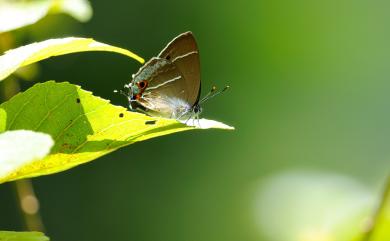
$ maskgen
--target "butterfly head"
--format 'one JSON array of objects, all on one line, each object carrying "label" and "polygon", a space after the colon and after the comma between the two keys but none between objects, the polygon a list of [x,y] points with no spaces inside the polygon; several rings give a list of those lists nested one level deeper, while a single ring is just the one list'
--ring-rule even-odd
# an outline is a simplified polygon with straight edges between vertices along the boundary
[{"label": "butterfly head", "polygon": [[124,85],[124,88],[129,90],[126,92],[125,92],[121,90],[120,93],[125,96],[126,96],[129,102],[129,106],[131,110],[135,110],[135,109],[140,106],[137,103],[137,101],[141,99],[144,92],[147,86],[147,82],[145,81],[140,81],[136,82],[132,81],[128,84]]},{"label": "butterfly head", "polygon": [[133,99],[138,99],[141,97],[148,85],[148,81],[144,80],[137,80],[139,81],[134,81],[129,84],[129,93]]}]

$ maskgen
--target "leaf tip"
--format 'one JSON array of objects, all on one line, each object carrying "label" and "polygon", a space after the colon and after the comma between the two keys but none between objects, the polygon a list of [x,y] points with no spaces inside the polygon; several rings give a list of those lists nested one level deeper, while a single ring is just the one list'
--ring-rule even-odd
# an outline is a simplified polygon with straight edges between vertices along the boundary
[{"label": "leaf tip", "polygon": [[199,129],[218,129],[232,130],[236,129],[232,126],[227,125],[221,122],[215,121],[216,120],[200,119],[190,119],[186,121],[179,121],[182,123],[188,126],[190,126]]}]

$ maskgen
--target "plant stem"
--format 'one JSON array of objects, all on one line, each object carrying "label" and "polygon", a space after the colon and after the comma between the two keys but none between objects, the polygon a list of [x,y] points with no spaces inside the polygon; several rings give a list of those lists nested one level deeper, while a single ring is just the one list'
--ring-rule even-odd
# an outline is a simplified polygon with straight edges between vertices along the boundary
[{"label": "plant stem", "polygon": [[[25,228],[30,231],[39,231],[44,232],[44,227],[39,211],[39,203],[38,199],[35,194],[33,186],[30,179],[25,179],[16,181],[14,187],[16,192],[16,196],[21,215],[24,221]],[[20,91],[20,86],[18,80],[12,77],[10,77],[3,81],[3,89],[2,94],[3,100],[7,100]]]},{"label": "plant stem", "polygon": [[37,231],[44,232],[45,230],[39,211],[39,202],[36,196],[30,179],[23,179],[14,182],[17,197],[21,214],[23,218],[26,229],[30,231]]},{"label": "plant stem", "polygon": [[[39,231],[44,232],[44,227],[39,211],[39,203],[38,199],[35,194],[33,186],[29,179],[15,181],[15,188],[17,201],[19,205],[20,211],[25,224],[25,228],[30,231]],[[9,99],[20,91],[20,86],[18,80],[12,77],[10,77],[3,81],[3,88],[2,95],[4,101]]]}]

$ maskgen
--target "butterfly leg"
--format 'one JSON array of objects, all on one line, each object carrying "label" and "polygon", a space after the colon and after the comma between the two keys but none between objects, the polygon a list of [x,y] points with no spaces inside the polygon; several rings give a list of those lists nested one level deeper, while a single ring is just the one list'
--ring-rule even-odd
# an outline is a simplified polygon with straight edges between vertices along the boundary
[{"label": "butterfly leg", "polygon": [[191,113],[185,122],[186,126],[187,124],[188,123],[190,119],[192,119],[193,114]]},{"label": "butterfly leg", "polygon": [[196,119],[198,123],[199,128],[201,128],[199,115],[200,114],[196,114]]}]

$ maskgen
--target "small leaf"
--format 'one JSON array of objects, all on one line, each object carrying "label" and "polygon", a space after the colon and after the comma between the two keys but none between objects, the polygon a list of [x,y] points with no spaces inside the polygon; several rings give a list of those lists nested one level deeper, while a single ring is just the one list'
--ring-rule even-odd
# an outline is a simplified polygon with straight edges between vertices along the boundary
[{"label": "small leaf", "polygon": [[43,233],[37,232],[23,232],[5,231],[0,231],[0,241],[49,241],[49,238],[44,235]]},{"label": "small leaf", "polygon": [[47,14],[66,13],[78,20],[84,22],[89,20],[92,15],[92,8],[87,0],[44,0],[26,1],[4,0],[0,0],[0,33],[9,31],[33,24],[47,15]]},{"label": "small leaf", "polygon": [[49,12],[51,14],[60,13],[64,13],[68,14],[77,20],[81,22],[85,22],[91,19],[92,15],[92,8],[88,0],[52,0],[52,6]]},{"label": "small leaf", "polygon": [[[23,129],[37,131],[49,134],[56,143],[46,158],[30,163],[0,179],[0,183],[23,178],[50,174],[65,170],[100,157],[117,149],[133,143],[155,137],[186,130],[196,129],[196,127],[186,125],[175,120],[148,116],[134,112],[130,112],[125,108],[113,105],[106,100],[94,96],[89,92],[83,90],[78,86],[67,83],[57,83],[51,81],[44,83],[39,83],[26,91],[15,96],[8,101],[0,105],[0,131]],[[218,128],[233,129],[219,122],[200,119],[200,128]]]},{"label": "small leaf", "polygon": [[125,49],[120,48],[101,43],[89,38],[84,38],[66,37],[68,38],[56,39],[52,39],[27,45],[11,50],[7,51],[4,55],[0,56],[0,81],[4,79],[11,74],[18,68],[31,64],[50,57],[72,53],[90,51],[106,51],[119,53],[133,58],[142,63],[145,61],[142,58],[131,52]]},{"label": "small leaf", "polygon": [[385,241],[390,240],[390,177],[388,177],[388,180],[384,191],[379,204],[377,211],[374,216],[372,222],[372,227],[364,237],[365,238],[361,240],[368,241]]},{"label": "small leaf", "polygon": [[0,179],[17,170],[24,166],[27,163],[44,158],[49,152],[54,143],[50,135],[26,130],[17,130],[13,131],[7,131],[0,134]]}]

